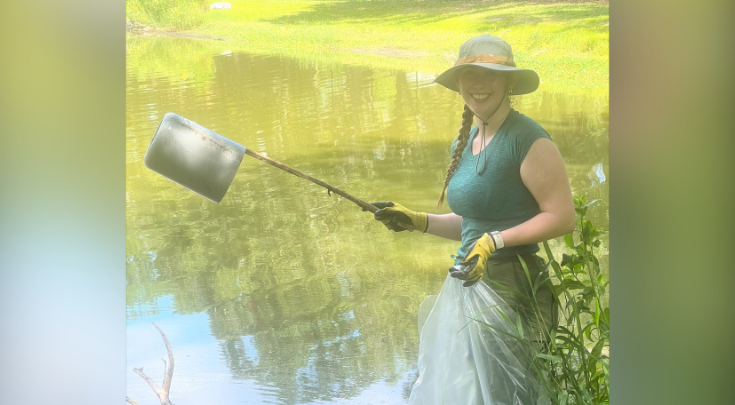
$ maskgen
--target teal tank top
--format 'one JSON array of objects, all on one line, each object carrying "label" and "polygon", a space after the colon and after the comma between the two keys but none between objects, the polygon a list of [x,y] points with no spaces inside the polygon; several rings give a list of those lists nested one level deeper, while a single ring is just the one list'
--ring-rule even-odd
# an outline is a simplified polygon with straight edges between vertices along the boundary
[{"label": "teal tank top", "polygon": [[[447,202],[454,213],[463,217],[461,237],[462,244],[458,251],[457,264],[463,259],[469,246],[485,233],[504,230],[523,223],[540,213],[540,208],[534,197],[521,181],[520,166],[533,143],[540,138],[551,139],[547,132],[536,122],[512,109],[487,146],[480,154],[474,156],[471,149],[472,141],[478,133],[477,125],[471,129],[470,138],[457,168],[447,188]],[[493,256],[498,257],[514,256],[518,254],[531,254],[540,250],[537,244],[510,247],[498,250]],[[453,152],[457,142],[456,138],[451,148]]]}]

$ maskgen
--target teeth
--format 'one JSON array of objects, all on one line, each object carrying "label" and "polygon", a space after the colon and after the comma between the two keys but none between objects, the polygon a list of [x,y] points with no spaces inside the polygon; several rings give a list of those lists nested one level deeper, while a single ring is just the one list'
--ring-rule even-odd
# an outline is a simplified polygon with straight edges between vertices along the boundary
[{"label": "teeth", "polygon": [[480,100],[483,100],[490,96],[488,95],[490,94],[471,94],[473,98]]}]

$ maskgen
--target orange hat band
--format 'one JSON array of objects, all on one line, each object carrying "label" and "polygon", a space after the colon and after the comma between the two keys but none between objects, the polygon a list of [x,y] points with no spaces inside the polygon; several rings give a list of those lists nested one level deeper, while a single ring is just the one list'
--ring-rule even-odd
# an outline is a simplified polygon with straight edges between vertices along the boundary
[{"label": "orange hat band", "polygon": [[514,62],[504,57],[494,55],[486,54],[480,54],[458,59],[454,64],[454,66],[465,64],[476,63],[492,63],[505,65],[509,66],[514,67],[516,66]]}]

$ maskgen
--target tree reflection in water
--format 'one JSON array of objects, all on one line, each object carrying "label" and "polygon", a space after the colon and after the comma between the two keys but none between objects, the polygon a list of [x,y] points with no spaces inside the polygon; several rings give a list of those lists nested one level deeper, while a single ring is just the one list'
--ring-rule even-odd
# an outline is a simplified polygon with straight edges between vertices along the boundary
[{"label": "tree reflection in water", "polygon": [[[218,341],[224,361],[234,379],[255,381],[286,404],[355,397],[376,382],[398,383],[407,398],[418,351],[417,308],[425,296],[438,293],[457,244],[424,235],[388,232],[355,205],[305,181],[251,159],[244,160],[232,186],[218,206],[145,169],[141,159],[157,125],[166,112],[176,112],[239,143],[321,179],[367,201],[390,199],[407,203],[414,209],[434,212],[452,141],[460,121],[461,98],[429,84],[433,77],[428,73],[395,71],[274,55],[220,54],[207,42],[167,38],[138,38],[129,43],[127,74],[127,302],[129,319],[143,319],[161,312],[155,305],[162,296],[171,297],[175,314],[207,314],[210,332]],[[607,184],[590,185],[586,173],[598,163],[607,168],[607,100],[575,98],[541,92],[532,98],[516,100],[516,107],[545,126],[559,146],[567,164],[574,191],[593,191],[591,198],[607,199]],[[596,215],[607,216],[606,205]]]}]

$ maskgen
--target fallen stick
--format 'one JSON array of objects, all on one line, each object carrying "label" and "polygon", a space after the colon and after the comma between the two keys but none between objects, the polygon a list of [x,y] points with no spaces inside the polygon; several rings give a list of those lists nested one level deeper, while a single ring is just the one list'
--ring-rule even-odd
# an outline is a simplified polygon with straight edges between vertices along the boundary
[{"label": "fallen stick", "polygon": [[[133,368],[133,371],[141,377],[151,387],[158,397],[162,405],[174,405],[169,398],[169,394],[174,368],[174,358],[171,346],[164,332],[153,322],[154,327],[158,330],[163,340],[167,350],[169,360],[167,364],[164,359],[164,375],[162,387],[159,387],[155,381],[149,377],[143,372],[143,368]],[[132,405],[139,405],[134,401],[126,396],[126,401]]]}]

